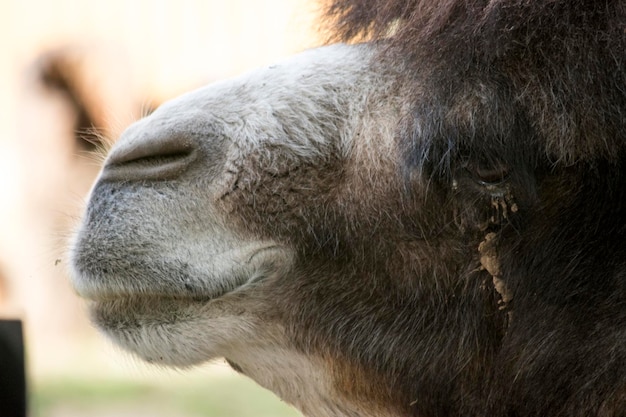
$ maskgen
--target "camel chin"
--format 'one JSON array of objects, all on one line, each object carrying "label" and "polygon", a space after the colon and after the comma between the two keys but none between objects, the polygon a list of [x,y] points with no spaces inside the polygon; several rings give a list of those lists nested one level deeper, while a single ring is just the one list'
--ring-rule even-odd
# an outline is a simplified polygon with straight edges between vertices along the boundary
[{"label": "camel chin", "polygon": [[[160,290],[129,291],[125,289],[106,289],[92,285],[93,281],[75,285],[79,294],[89,300],[89,309],[92,322],[119,346],[150,363],[179,367],[187,367],[200,364],[216,358],[226,356],[236,343],[254,337],[253,329],[258,317],[242,314],[241,303],[263,280],[271,280],[288,273],[292,257],[288,250],[263,242],[215,255],[211,271],[204,279],[217,283],[210,289],[197,290],[187,286],[184,291],[167,293]],[[154,272],[150,279],[160,280],[160,273],[167,275],[168,271]],[[115,270],[111,270],[107,279],[114,279]]]}]

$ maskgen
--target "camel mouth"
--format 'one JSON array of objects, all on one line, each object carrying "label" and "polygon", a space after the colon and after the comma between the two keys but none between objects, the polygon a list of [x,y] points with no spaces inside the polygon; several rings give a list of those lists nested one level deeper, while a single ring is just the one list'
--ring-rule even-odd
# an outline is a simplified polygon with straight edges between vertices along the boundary
[{"label": "camel mouth", "polygon": [[[199,285],[197,281],[185,276],[178,277],[178,283],[172,280],[168,281],[153,276],[152,278],[162,285],[151,289],[141,285],[124,286],[130,280],[128,276],[110,273],[106,275],[90,276],[83,276],[74,283],[74,288],[80,296],[90,303],[131,303],[152,302],[156,304],[166,301],[206,302],[223,296],[235,290],[242,285],[242,277],[232,277],[229,283],[207,287]],[[163,277],[167,277],[169,270],[160,271]]]},{"label": "camel mouth", "polygon": [[73,278],[74,288],[80,296],[93,303],[99,304],[124,303],[129,305],[150,302],[156,305],[169,302],[205,303],[259,284],[269,278],[285,274],[293,262],[292,252],[285,247],[271,242],[242,244],[239,248],[213,254],[211,261],[196,263],[182,259],[169,260],[150,264],[139,258],[135,259],[121,267],[113,262],[106,268],[93,269],[83,268],[75,268]]},{"label": "camel mouth", "polygon": [[206,303],[221,297],[229,293],[229,292],[219,295],[177,295],[175,296],[163,294],[139,293],[109,294],[98,296],[93,295],[86,300],[92,305],[113,305],[117,304],[124,305],[132,305],[146,303],[157,303],[168,302],[177,303],[181,302],[196,303]]}]

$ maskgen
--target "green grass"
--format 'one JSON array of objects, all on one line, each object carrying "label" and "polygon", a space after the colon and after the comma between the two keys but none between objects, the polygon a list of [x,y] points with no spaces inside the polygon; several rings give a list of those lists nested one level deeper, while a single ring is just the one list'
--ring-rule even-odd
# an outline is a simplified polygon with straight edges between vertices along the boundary
[{"label": "green grass", "polygon": [[119,414],[149,416],[175,416],[180,417],[193,416],[228,417],[297,417],[299,414],[268,391],[258,386],[253,382],[243,377],[228,375],[205,378],[193,378],[189,381],[181,382],[177,377],[175,382],[142,380],[136,381],[123,378],[101,378],[50,377],[34,382],[30,388],[30,416],[35,417],[47,417],[52,415],[101,416],[115,416]]}]

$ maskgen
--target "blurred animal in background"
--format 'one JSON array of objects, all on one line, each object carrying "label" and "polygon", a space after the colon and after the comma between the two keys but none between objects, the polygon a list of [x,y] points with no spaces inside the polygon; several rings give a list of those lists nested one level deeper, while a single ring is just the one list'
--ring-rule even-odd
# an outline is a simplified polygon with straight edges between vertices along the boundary
[{"label": "blurred animal in background", "polygon": [[41,54],[30,70],[41,88],[40,92],[64,101],[74,120],[71,130],[76,142],[74,156],[81,156],[85,151],[92,152],[104,151],[126,126],[136,119],[149,114],[156,105],[147,98],[139,98],[133,95],[134,90],[131,77],[132,71],[122,52],[97,44],[77,44],[60,47]]},{"label": "blurred animal in background", "polygon": [[338,40],[352,42],[313,49],[266,68],[192,92],[165,104],[126,130],[112,149],[95,184],[70,253],[74,287],[90,302],[91,319],[113,341],[151,363],[188,367],[223,355],[232,366],[311,416],[613,416],[626,415],[626,244],[626,1],[451,0],[447,1],[330,0],[326,16]]}]

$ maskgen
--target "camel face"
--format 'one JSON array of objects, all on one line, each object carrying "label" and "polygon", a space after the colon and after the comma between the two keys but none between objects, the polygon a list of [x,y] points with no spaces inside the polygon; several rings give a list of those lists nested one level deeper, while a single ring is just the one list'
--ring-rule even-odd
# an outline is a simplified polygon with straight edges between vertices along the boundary
[{"label": "camel face", "polygon": [[[324,352],[305,355],[292,331],[300,297],[308,297],[306,285],[332,290],[324,281],[343,281],[342,286],[371,285],[358,280],[358,274],[319,270],[318,265],[350,263],[369,256],[370,248],[394,243],[369,241],[381,238],[377,228],[390,222],[405,237],[413,232],[404,229],[399,216],[389,214],[406,199],[395,136],[405,101],[399,79],[374,64],[372,47],[336,45],[306,52],[282,63],[194,91],[161,106],[156,112],[128,128],[113,148],[91,193],[84,217],[71,248],[73,283],[80,295],[90,300],[92,320],[117,343],[148,361],[186,367],[223,356],[245,373],[263,379],[261,368],[315,369],[329,385],[332,373],[320,366]],[[285,351],[271,360],[266,359],[272,350]],[[271,381],[266,383],[276,390],[284,390]]]},{"label": "camel face", "polygon": [[74,286],[90,303],[93,322],[118,344],[150,362],[185,367],[224,356],[231,365],[311,416],[621,416],[626,409],[625,274],[626,162],[624,118],[624,6],[619,2],[589,2],[473,1],[430,2],[334,0],[328,12],[340,37],[351,42],[365,36],[369,43],[320,48],[233,80],[218,83],[175,99],[128,129],[112,150],[92,191],[71,249]]}]

